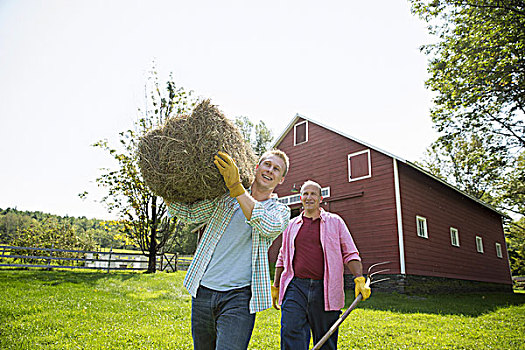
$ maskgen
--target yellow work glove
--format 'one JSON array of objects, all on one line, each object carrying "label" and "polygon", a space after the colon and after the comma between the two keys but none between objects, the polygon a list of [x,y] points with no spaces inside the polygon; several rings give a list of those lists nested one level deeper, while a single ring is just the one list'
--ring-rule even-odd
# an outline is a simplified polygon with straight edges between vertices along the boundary
[{"label": "yellow work glove", "polygon": [[230,192],[230,197],[236,197],[246,192],[240,181],[239,170],[232,158],[227,154],[223,152],[218,151],[219,156],[215,155],[214,163],[217,167],[220,173],[223,177],[226,185]]},{"label": "yellow work glove", "polygon": [[276,287],[272,285],[271,288],[272,303],[274,308],[278,310],[280,310],[279,305],[278,307],[279,291],[280,287]]},{"label": "yellow work glove", "polygon": [[361,277],[357,277],[354,279],[355,285],[355,297],[357,297],[360,293],[362,296],[363,300],[366,300],[371,295],[371,291],[370,287],[366,285],[366,281],[364,277],[360,276]]}]

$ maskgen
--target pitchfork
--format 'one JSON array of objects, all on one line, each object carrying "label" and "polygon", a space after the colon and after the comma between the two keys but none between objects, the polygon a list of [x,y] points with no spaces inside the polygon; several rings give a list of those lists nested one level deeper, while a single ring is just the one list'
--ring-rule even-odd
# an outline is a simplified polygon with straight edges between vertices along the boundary
[{"label": "pitchfork", "polygon": [[[352,303],[349,307],[343,314],[332,326],[329,330],[319,341],[311,350],[319,350],[323,345],[338,328],[341,324],[353,310],[362,299],[362,295],[360,293]],[[373,280],[373,276],[377,274],[389,271],[391,269],[385,269],[377,271],[371,273],[371,270],[375,267],[380,265],[384,265],[390,263],[390,261],[387,261],[374,264],[370,266],[367,272],[367,276],[366,285],[368,287],[373,284],[384,281],[390,278],[385,278],[377,280]]]}]

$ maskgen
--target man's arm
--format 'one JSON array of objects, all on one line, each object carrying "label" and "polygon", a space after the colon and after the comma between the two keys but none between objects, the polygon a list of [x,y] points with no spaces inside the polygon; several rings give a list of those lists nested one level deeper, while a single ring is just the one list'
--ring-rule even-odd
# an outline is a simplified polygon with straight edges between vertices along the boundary
[{"label": "man's arm", "polygon": [[247,223],[254,228],[257,233],[262,236],[269,239],[273,239],[279,235],[287,226],[290,218],[290,210],[287,206],[280,204],[276,205],[272,205],[266,208],[249,194],[245,190],[240,181],[239,171],[232,158],[223,152],[218,151],[220,156],[215,156],[214,162],[223,177],[232,198],[236,198],[247,220]]},{"label": "man's arm", "polygon": [[363,276],[362,269],[362,265],[361,261],[357,260],[350,260],[345,264],[349,269],[353,275],[355,277],[359,277]]},{"label": "man's arm", "polygon": [[166,201],[166,205],[168,209],[168,214],[173,217],[176,217],[181,220],[188,223],[200,223],[205,222],[209,219],[213,212],[216,206],[218,201],[221,197],[219,197],[213,200],[204,200],[193,204],[189,204],[177,202],[170,203]]},{"label": "man's arm", "polygon": [[275,309],[280,310],[278,303],[279,302],[280,284],[280,280],[284,267],[276,267],[275,269],[275,273],[274,282],[271,288],[272,304]]},{"label": "man's arm", "polygon": [[283,270],[284,272],[284,267],[276,267],[275,270],[275,274],[274,281],[273,285],[277,288],[281,287],[280,286],[280,280]]},{"label": "man's arm", "polygon": [[257,202],[249,193],[245,192],[244,193],[236,197],[237,200],[247,220],[250,221],[251,219],[253,210]]}]

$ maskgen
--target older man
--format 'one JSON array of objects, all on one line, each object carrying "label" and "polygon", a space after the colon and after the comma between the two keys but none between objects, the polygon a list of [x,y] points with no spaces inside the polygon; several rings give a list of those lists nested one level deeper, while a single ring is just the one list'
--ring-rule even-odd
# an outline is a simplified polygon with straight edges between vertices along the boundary
[{"label": "older man", "polygon": [[192,296],[192,311],[191,320],[194,349],[247,349],[255,321],[255,313],[271,306],[271,299],[269,271],[267,252],[272,242],[287,226],[290,216],[289,208],[279,202],[272,196],[274,188],[283,182],[289,166],[288,158],[283,151],[273,150],[264,154],[259,161],[250,193],[245,190],[240,181],[238,168],[230,156],[222,152],[217,155],[214,162],[229,188],[229,193],[214,200],[207,200],[190,205],[179,203],[169,203],[168,207],[171,215],[190,223],[208,223],[185,278],[184,285]]},{"label": "older man", "polygon": [[[360,256],[347,227],[344,222],[338,215],[324,211],[320,206],[322,200],[320,184],[309,180],[301,186],[301,200],[304,210],[300,215],[292,220],[283,234],[282,244],[276,265],[274,284],[272,288],[273,305],[278,310],[277,299],[281,305],[281,349],[307,350],[312,332],[315,344],[320,340],[338,318],[344,303],[344,266],[347,266],[355,277],[355,295],[362,294],[364,300],[370,296],[371,290],[365,286]],[[324,345],[322,349],[336,349],[338,335],[336,331]]]}]

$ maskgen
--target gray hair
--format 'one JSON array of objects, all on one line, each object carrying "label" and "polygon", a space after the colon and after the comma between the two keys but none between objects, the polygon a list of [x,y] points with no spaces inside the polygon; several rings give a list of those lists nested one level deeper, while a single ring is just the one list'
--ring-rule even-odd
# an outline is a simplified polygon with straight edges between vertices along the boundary
[{"label": "gray hair", "polygon": [[307,180],[306,183],[305,181],[301,187],[300,192],[302,194],[305,188],[305,187],[310,186],[310,185],[315,187],[318,188],[319,192],[319,195],[321,195],[321,192],[322,188],[320,184],[311,180]]}]

